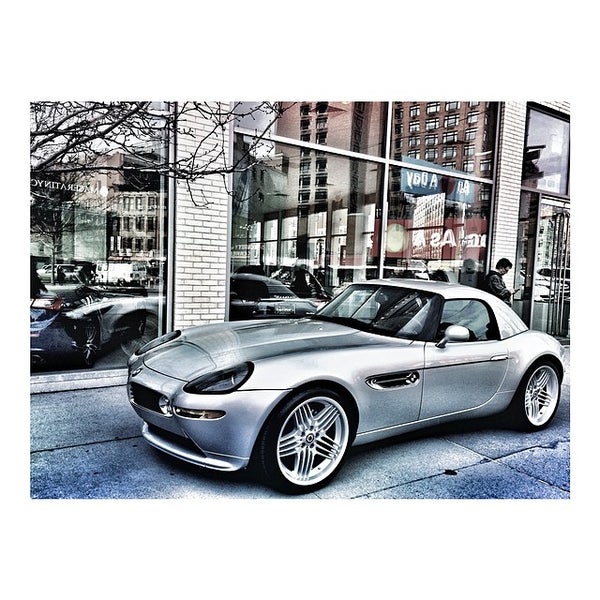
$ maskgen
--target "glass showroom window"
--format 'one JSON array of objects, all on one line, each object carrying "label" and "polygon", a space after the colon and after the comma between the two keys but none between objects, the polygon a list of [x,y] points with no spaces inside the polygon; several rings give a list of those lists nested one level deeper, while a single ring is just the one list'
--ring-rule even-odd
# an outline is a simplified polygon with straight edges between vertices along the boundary
[{"label": "glass showroom window", "polygon": [[[272,133],[295,140],[312,141],[345,150],[380,156],[384,154],[384,136],[387,114],[387,104],[378,102],[322,102],[281,102],[282,113],[273,126]],[[257,122],[239,124],[253,130],[257,128]],[[308,115],[316,117],[311,120],[306,120]],[[307,135],[306,125],[310,134]]]},{"label": "glass showroom window", "polygon": [[[232,230],[232,248],[231,273],[246,271],[274,277],[290,285],[294,274],[301,270],[314,285],[314,289],[321,288],[330,294],[343,283],[375,277],[378,273],[377,258],[380,252],[374,246],[376,223],[380,221],[383,166],[322,151],[310,150],[311,161],[318,164],[326,179],[309,181],[307,202],[298,202],[299,183],[305,184],[299,177],[301,157],[307,154],[300,148],[286,144],[272,143],[271,152],[252,158],[256,162],[251,169],[243,169],[234,175],[234,198]],[[237,134],[235,143],[239,148],[244,146],[244,135]],[[326,188],[316,188],[320,184],[326,184]]]},{"label": "glass showroom window", "polygon": [[[462,149],[467,141],[471,145],[474,154],[493,161],[497,104],[486,102],[470,103],[460,102],[422,103],[422,114],[435,115],[425,119],[425,131],[415,130],[412,136],[407,139],[393,129],[392,134],[390,158],[400,161],[407,159],[421,159],[409,151],[417,145],[417,138],[422,139],[422,146],[429,148],[437,148],[439,152],[429,152],[424,157],[430,167],[448,164],[449,155],[445,149],[450,143],[457,146],[456,163],[462,166]],[[394,114],[404,115],[403,125],[410,128],[410,122],[405,116],[411,103],[393,102]],[[473,173],[478,176],[487,176],[483,174]],[[427,168],[427,164],[420,165]]]},{"label": "glass showroom window", "polygon": [[569,192],[568,182],[570,150],[570,122],[530,108],[528,115],[527,132],[524,157],[522,181],[523,186],[566,196]]},{"label": "glass showroom window", "polygon": [[459,282],[466,285],[477,287],[484,272],[486,259],[489,211],[490,186],[454,177],[410,169],[395,167],[391,172],[384,254],[384,277],[407,277]]},{"label": "glass showroom window", "polygon": [[[69,155],[67,146],[62,150],[64,158],[48,166],[47,160],[53,157],[52,148],[31,147],[31,306],[30,313],[31,367],[33,372],[70,370],[84,367],[109,368],[125,367],[128,357],[139,345],[161,333],[164,325],[167,203],[166,182],[157,169],[166,162],[165,132],[161,127],[161,105],[149,107],[144,119],[126,121],[123,135],[78,148],[77,154]],[[102,105],[95,103],[33,103],[32,108],[32,136],[53,124],[58,129],[68,123],[65,137],[72,131],[82,138],[97,136],[91,117],[116,123],[127,108],[124,104]],[[155,131],[153,139],[144,132]]]}]

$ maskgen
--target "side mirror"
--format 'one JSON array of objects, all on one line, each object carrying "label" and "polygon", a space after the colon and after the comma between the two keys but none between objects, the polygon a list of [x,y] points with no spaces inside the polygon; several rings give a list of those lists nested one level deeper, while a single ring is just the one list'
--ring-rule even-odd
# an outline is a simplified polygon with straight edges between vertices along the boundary
[{"label": "side mirror", "polygon": [[462,342],[469,341],[470,337],[469,329],[463,326],[457,325],[450,325],[445,330],[443,339],[435,345],[439,348],[444,348],[450,342]]}]

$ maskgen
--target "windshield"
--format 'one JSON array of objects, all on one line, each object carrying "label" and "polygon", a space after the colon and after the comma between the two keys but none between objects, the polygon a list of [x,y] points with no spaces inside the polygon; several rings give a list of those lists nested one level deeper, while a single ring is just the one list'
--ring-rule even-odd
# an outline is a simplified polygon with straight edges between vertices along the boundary
[{"label": "windshield", "polygon": [[362,330],[393,337],[412,339],[428,339],[431,335],[431,326],[435,324],[435,317],[441,305],[441,300],[439,296],[424,291],[390,286],[355,285],[348,288],[319,311],[313,318],[338,322]]}]

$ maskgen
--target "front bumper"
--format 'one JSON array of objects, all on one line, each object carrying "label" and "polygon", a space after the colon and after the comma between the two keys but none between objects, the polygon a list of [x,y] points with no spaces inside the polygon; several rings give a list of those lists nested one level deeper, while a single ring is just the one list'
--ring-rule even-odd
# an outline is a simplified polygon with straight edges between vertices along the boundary
[{"label": "front bumper", "polygon": [[[258,390],[236,391],[230,394],[190,394],[183,391],[183,382],[161,376],[160,381],[156,381],[157,374],[145,370],[128,383],[128,393],[131,406],[144,422],[141,434],[150,445],[172,456],[196,465],[219,471],[235,471],[247,467],[257,437],[266,419],[275,405],[287,394],[288,390]],[[217,419],[206,419],[179,415],[172,410],[165,411],[165,407],[175,407],[183,409],[221,411],[226,415]]]}]

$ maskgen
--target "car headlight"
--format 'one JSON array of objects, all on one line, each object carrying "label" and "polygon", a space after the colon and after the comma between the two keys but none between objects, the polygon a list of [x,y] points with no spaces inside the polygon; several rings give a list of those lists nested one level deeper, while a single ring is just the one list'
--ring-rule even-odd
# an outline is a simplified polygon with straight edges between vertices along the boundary
[{"label": "car headlight", "polygon": [[159,346],[169,342],[177,338],[181,335],[181,330],[176,330],[171,332],[157,338],[145,344],[135,351],[135,355],[141,355]]},{"label": "car headlight", "polygon": [[231,368],[201,376],[185,385],[183,389],[186,392],[196,394],[221,394],[228,393],[237,389],[249,378],[253,370],[253,363],[245,363]]}]

